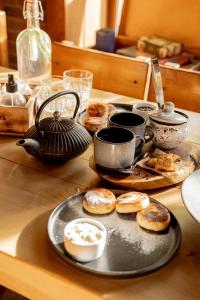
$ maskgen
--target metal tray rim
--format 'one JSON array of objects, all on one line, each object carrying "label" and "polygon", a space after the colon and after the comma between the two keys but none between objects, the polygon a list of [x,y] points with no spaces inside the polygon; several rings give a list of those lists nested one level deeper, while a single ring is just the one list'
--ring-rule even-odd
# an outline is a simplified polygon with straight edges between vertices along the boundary
[{"label": "metal tray rim", "polygon": [[[163,261],[160,261],[152,265],[146,267],[139,270],[123,271],[117,271],[101,272],[86,266],[84,263],[80,263],[69,256],[66,256],[59,252],[58,248],[54,244],[51,238],[51,231],[52,221],[55,217],[56,213],[60,211],[60,210],[68,201],[81,196],[85,194],[85,192],[80,192],[82,193],[77,193],[71,196],[64,200],[57,206],[52,211],[48,220],[47,230],[48,232],[48,237],[52,247],[63,261],[66,262],[80,270],[85,272],[103,277],[118,279],[137,277],[141,276],[146,275],[160,269],[166,265],[172,260],[179,249],[181,245],[182,239],[181,229],[179,224],[176,218],[173,213],[169,210],[171,217],[171,224],[175,222],[177,234],[176,235],[177,239],[175,245],[171,254],[166,257]],[[158,203],[160,201],[155,200],[150,197],[151,201]]]}]

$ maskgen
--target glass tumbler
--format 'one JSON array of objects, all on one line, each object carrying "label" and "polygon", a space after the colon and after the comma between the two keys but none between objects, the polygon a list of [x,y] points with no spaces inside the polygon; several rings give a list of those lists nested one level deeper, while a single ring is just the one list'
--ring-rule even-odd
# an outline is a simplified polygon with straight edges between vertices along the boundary
[{"label": "glass tumbler", "polygon": [[[53,75],[49,80],[44,82],[42,81],[41,80],[40,85],[37,86],[34,91],[34,95],[36,99],[36,110],[40,109],[39,108],[45,100],[51,96],[59,92],[63,91],[64,87],[63,80],[62,76],[57,76]],[[55,111],[59,111],[63,117],[65,113],[66,101],[67,101],[65,96],[63,96],[49,103],[44,109],[45,116],[52,116],[52,115]]]},{"label": "glass tumbler", "polygon": [[[90,92],[92,88],[93,74],[90,72],[85,70],[71,69],[73,70],[68,70],[63,73],[64,86],[66,90],[69,90],[77,92],[80,98],[80,105],[79,112],[83,111],[86,107],[88,103],[90,95]],[[69,109],[73,109],[73,108],[75,104],[74,97],[73,95],[69,95],[67,104]]]}]

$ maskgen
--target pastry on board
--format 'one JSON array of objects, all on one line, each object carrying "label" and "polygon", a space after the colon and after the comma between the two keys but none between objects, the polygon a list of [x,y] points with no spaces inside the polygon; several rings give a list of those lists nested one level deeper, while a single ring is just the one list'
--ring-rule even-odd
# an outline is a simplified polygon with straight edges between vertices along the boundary
[{"label": "pastry on board", "polygon": [[91,131],[96,131],[103,128],[107,127],[107,119],[100,117],[87,117],[84,122],[84,124],[85,128]]},{"label": "pastry on board", "polygon": [[90,104],[89,104],[86,110],[86,113],[88,117],[94,117],[107,118],[108,116],[108,108],[107,104],[101,103],[92,103]]},{"label": "pastry on board", "polygon": [[174,164],[178,161],[180,161],[180,157],[178,155],[171,153],[166,153],[157,157],[152,157],[147,160],[146,163],[147,166],[155,168],[157,170],[162,170],[171,172],[176,171],[176,164]]},{"label": "pastry on board", "polygon": [[146,161],[146,164],[147,166],[155,168],[156,164],[157,158],[152,157],[150,158]]},{"label": "pastry on board", "polygon": [[84,124],[85,128],[89,130],[94,132],[100,129],[107,127],[108,117],[110,115],[116,112],[117,110],[115,106],[111,104],[97,103],[90,103],[86,109],[86,116],[84,120]]}]

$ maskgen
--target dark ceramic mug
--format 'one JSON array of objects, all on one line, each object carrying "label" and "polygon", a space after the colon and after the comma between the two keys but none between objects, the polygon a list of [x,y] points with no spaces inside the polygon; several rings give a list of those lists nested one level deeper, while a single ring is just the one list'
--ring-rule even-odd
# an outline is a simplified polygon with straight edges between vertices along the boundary
[{"label": "dark ceramic mug", "polygon": [[144,141],[142,144],[140,139],[136,142],[136,146],[137,148],[141,148],[143,144],[148,142],[153,139],[154,135],[153,130],[151,126],[147,125],[147,122],[143,116],[136,114],[132,112],[119,112],[110,116],[109,119],[108,126],[111,127],[116,127],[125,128],[130,130],[137,135],[144,139]]},{"label": "dark ceramic mug", "polygon": [[[96,164],[104,168],[116,170],[122,168],[126,168],[133,164],[135,157],[136,141],[137,135],[131,131],[125,128],[108,127],[99,130],[95,133],[94,138],[94,160]],[[142,139],[139,137],[140,141]]]}]

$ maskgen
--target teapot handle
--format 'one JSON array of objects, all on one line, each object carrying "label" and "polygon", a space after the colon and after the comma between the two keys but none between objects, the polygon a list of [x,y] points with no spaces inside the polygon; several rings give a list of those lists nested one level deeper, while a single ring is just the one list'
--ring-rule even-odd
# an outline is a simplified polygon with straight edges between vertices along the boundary
[{"label": "teapot handle", "polygon": [[76,100],[76,106],[74,111],[73,118],[75,118],[79,108],[80,104],[80,100],[79,96],[76,92],[72,91],[64,91],[53,95],[43,102],[43,103],[40,107],[36,115],[35,122],[35,126],[39,134],[42,134],[41,129],[40,131],[39,121],[41,114],[46,105],[57,98],[62,96],[71,94],[75,96]]}]

